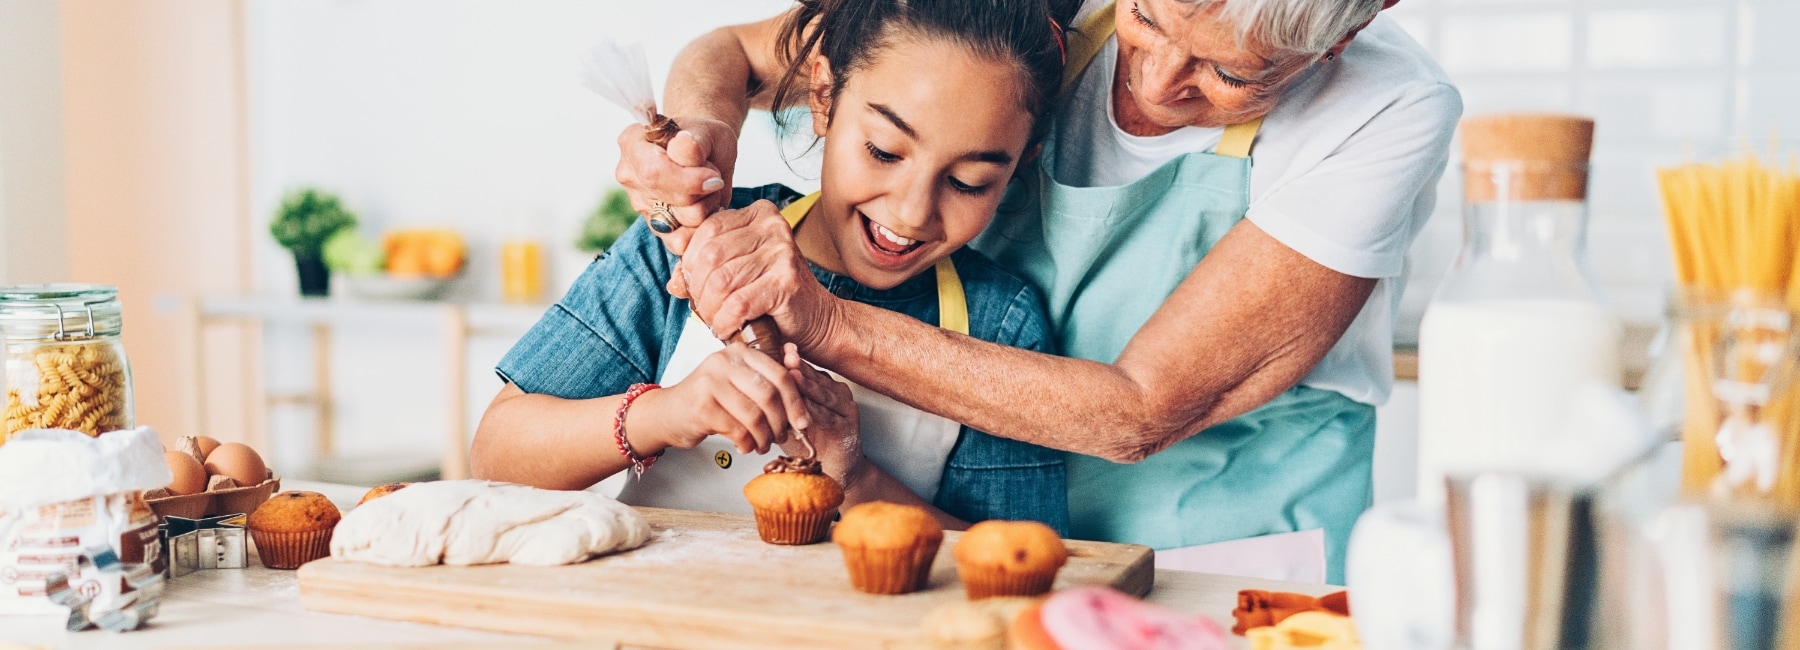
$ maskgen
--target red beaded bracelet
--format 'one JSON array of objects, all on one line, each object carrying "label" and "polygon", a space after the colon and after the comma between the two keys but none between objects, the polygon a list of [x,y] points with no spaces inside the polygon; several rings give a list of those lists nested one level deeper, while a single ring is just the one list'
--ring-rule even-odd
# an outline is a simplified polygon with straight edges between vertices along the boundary
[{"label": "red beaded bracelet", "polygon": [[659,384],[649,383],[632,384],[624,395],[615,415],[615,439],[620,452],[631,464],[633,470],[638,477],[648,470],[662,454],[661,452],[647,458],[639,456],[628,443],[625,432],[625,420],[628,409],[635,399],[652,390],[660,388]]}]

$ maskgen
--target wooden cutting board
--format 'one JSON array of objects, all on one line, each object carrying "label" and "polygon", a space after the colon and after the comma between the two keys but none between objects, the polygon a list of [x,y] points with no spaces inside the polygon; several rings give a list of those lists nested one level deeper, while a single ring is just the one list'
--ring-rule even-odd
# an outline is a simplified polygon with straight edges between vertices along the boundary
[{"label": "wooden cutting board", "polygon": [[[922,635],[922,618],[936,606],[966,598],[950,551],[961,534],[947,531],[926,590],[896,597],[858,593],[851,586],[838,548],[830,542],[801,547],[775,546],[761,542],[750,517],[640,507],[655,532],[650,542],[638,549],[569,566],[386,567],[329,559],[312,562],[299,569],[301,597],[306,609],[489,630],[573,638],[600,638],[659,648],[876,648]],[[1141,597],[1149,591],[1154,576],[1149,547],[1068,540],[1070,559],[1057,577],[1056,588],[1101,583]]]}]

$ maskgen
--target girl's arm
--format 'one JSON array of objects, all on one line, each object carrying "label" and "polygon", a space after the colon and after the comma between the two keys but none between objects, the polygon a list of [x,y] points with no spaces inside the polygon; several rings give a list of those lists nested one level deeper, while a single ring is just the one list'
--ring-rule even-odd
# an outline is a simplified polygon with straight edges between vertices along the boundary
[{"label": "girl's arm", "polygon": [[[577,400],[526,393],[510,382],[501,389],[482,416],[472,446],[471,467],[474,478],[508,482],[555,490],[582,490],[630,466],[616,447],[612,420],[623,395]],[[652,391],[636,399],[627,419],[627,436],[636,452],[645,456],[658,452],[637,428],[645,401],[658,391]]]},{"label": "girl's arm", "polygon": [[[570,399],[527,393],[510,383],[501,390],[482,417],[473,444],[470,463],[475,477],[560,490],[582,490],[631,465],[618,448],[614,425],[622,394],[589,399]],[[721,435],[732,441],[741,453],[763,453],[786,438],[785,406],[775,384],[784,378],[787,369],[763,353],[736,343],[708,357],[693,373],[675,385],[642,393],[629,407],[624,424],[626,440],[636,455],[647,458],[670,447],[693,448],[709,435]]]},{"label": "girl's arm", "polygon": [[[685,259],[699,312],[715,327],[728,331],[754,315],[769,313],[808,358],[902,402],[1000,436],[1120,462],[1137,462],[1203,429],[1251,411],[1298,383],[1329,351],[1363,307],[1377,281],[1334,272],[1281,243],[1247,220],[1236,225],[1198,264],[1111,364],[1025,351],[956,334],[886,310],[836,298],[818,284],[791,243],[775,246],[787,224],[769,209],[753,206],[712,216],[695,241],[703,244]],[[732,274],[712,273],[728,262]]]}]

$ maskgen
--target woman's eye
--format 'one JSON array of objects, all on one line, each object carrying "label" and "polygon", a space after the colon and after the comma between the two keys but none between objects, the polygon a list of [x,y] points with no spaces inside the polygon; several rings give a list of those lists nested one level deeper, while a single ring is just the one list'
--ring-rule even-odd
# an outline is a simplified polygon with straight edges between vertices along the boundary
[{"label": "woman's eye", "polygon": [[961,193],[971,195],[980,195],[985,193],[989,189],[987,185],[976,186],[967,184],[951,176],[948,181],[954,190]]},{"label": "woman's eye", "polygon": [[1216,74],[1222,82],[1229,86],[1241,88],[1250,85],[1249,81],[1234,77],[1224,72],[1222,68],[1215,64],[1213,68]]},{"label": "woman's eye", "polygon": [[1155,23],[1149,20],[1141,11],[1137,3],[1133,3],[1130,12],[1136,21],[1147,27],[1155,28]]},{"label": "woman's eye", "polygon": [[872,143],[866,142],[865,146],[871,157],[880,162],[885,163],[890,163],[897,162],[901,159],[898,155],[888,152],[877,147]]}]

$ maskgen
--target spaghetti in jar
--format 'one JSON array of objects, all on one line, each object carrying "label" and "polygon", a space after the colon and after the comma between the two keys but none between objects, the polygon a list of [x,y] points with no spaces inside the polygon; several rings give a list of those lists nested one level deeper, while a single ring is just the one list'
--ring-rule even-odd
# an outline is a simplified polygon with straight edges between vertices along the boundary
[{"label": "spaghetti in jar", "polygon": [[102,285],[51,284],[0,287],[0,340],[3,344],[5,403],[4,435],[0,437],[0,445],[19,431],[40,428],[69,429],[93,436],[134,426],[130,371],[122,340],[122,311],[115,287]]}]

